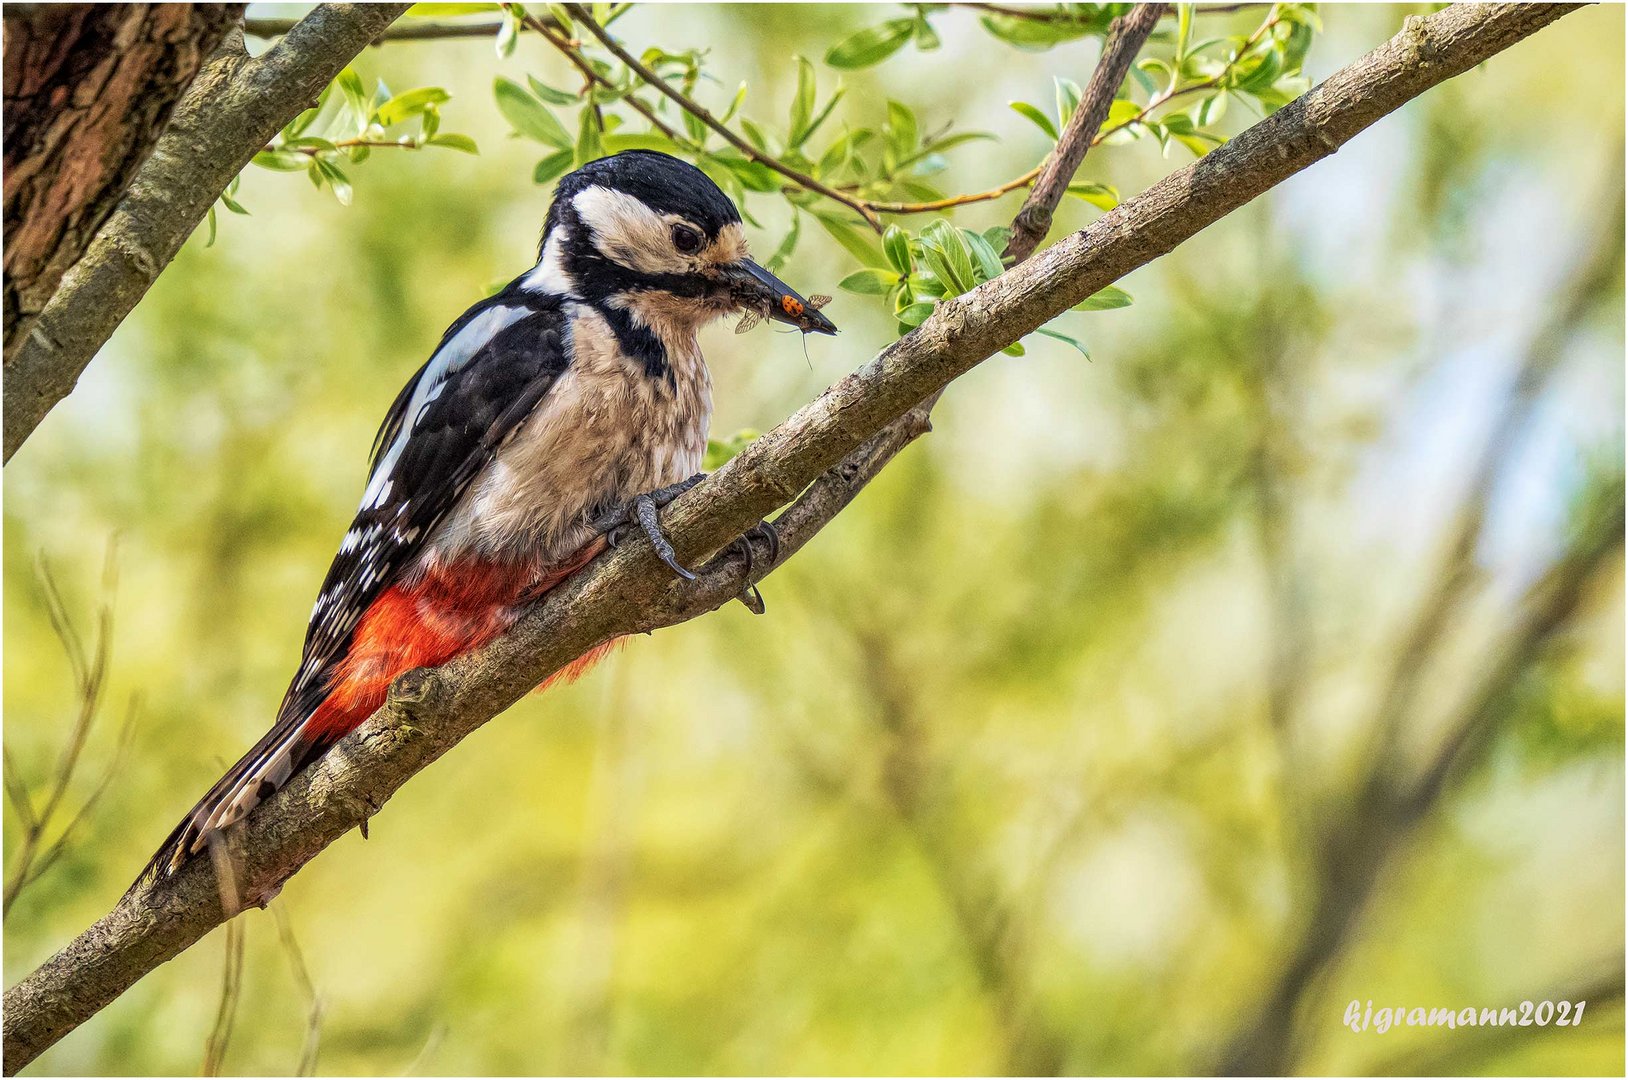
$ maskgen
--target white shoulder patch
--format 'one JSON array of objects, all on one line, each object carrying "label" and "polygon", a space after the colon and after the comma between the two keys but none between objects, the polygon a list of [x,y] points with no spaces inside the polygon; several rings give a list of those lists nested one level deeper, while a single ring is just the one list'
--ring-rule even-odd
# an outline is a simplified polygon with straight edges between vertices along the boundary
[{"label": "white shoulder patch", "polygon": [[360,502],[360,510],[375,509],[388,501],[392,485],[391,475],[426,406],[441,394],[447,377],[462,370],[496,334],[525,315],[529,309],[506,305],[499,305],[488,309],[473,318],[437,351],[426,368],[404,413],[404,422],[387,450],[380,458]]}]

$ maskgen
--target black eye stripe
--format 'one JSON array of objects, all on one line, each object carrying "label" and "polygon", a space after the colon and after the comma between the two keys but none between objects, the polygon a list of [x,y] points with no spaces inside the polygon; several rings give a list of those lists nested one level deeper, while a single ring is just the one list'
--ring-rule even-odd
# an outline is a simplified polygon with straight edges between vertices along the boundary
[{"label": "black eye stripe", "polygon": [[675,224],[672,228],[671,233],[672,241],[676,249],[683,254],[694,254],[700,251],[704,240],[703,236],[695,229],[683,224]]}]

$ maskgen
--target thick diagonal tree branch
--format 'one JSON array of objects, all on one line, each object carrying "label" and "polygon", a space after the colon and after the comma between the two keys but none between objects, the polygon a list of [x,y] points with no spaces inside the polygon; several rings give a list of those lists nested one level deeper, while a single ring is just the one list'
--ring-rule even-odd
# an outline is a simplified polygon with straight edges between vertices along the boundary
[{"label": "thick diagonal tree branch", "polygon": [[68,273],[13,356],[9,349],[4,374],[4,458],[7,462],[55,404],[70,393],[83,370],[172,259],[227,185],[285,124],[314,103],[321,90],[409,4],[323,4],[314,10],[263,56],[252,58],[243,50],[241,32],[233,31],[205,64],[178,105],[167,128],[125,196],[77,264]]},{"label": "thick diagonal tree branch", "polygon": [[[760,439],[670,508],[664,521],[682,557],[693,565],[781,506],[782,563],[821,529],[926,423],[920,403],[986,358],[1315,162],[1424,91],[1479,64],[1571,11],[1568,5],[1458,5],[1425,18],[1410,18],[1403,32],[1251,129],[1076,233],[964,296],[945,301],[929,320]],[[730,602],[750,576],[738,556],[711,562],[696,582],[677,582],[643,541],[611,552],[552,592],[497,641],[440,669],[410,672],[399,680],[381,711],[228,833],[240,899],[262,904],[321,849],[372,816],[402,784],[551,674],[604,640],[681,623]],[[18,1070],[157,966],[193,944],[227,917],[211,863],[189,862],[173,880],[126,895],[112,911],[4,995],[4,1047],[7,1072]],[[759,550],[754,581],[776,566]]]}]

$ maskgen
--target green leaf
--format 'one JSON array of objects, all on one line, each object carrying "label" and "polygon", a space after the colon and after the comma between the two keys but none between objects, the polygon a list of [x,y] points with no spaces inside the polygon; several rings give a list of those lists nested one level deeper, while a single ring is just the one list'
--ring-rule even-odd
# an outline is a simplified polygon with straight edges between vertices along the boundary
[{"label": "green leaf", "polygon": [[337,166],[322,158],[316,158],[315,164],[331,187],[337,200],[343,205],[348,206],[352,204],[352,187],[346,176]]},{"label": "green leaf", "polygon": [[336,77],[335,82],[339,87],[345,101],[355,120],[355,128],[359,131],[364,128],[371,115],[371,104],[358,73],[353,68],[347,67]]},{"label": "green leaf", "polygon": [[1090,353],[1082,342],[1066,334],[1043,327],[1039,327],[1036,332],[1046,336],[1066,343],[1077,349],[1089,362],[1091,359]]},{"label": "green leaf", "polygon": [[331,141],[319,137],[308,136],[287,140],[281,148],[289,150],[315,150],[327,152],[333,152],[338,149]]},{"label": "green leaf", "polygon": [[770,193],[778,191],[783,184],[778,175],[765,164],[739,156],[729,156],[717,155],[716,159],[726,166],[741,182],[746,189],[762,193]]},{"label": "green leaf", "polygon": [[996,136],[987,132],[959,132],[952,135],[947,135],[934,139],[929,139],[922,148],[922,152],[943,152],[967,142],[981,140],[994,140]]},{"label": "green leaf", "polygon": [[899,159],[908,158],[916,148],[918,139],[918,124],[914,113],[908,106],[890,99],[887,103],[887,126],[889,142]]},{"label": "green leaf", "polygon": [[812,119],[803,133],[803,138],[793,145],[800,145],[815,133],[829,117],[836,105],[846,93],[846,87],[838,86],[826,103]]},{"label": "green leaf", "polygon": [[897,225],[889,225],[884,233],[883,248],[889,264],[900,274],[907,274],[911,272],[913,265],[910,253],[909,235]]},{"label": "green leaf", "polygon": [[[571,136],[551,111],[517,84],[501,76],[494,79],[494,94],[500,112],[518,132],[546,145],[560,150],[573,146]],[[591,116],[592,108],[584,108],[583,113]]]},{"label": "green leaf", "polygon": [[529,74],[526,79],[534,94],[543,101],[549,104],[564,106],[576,104],[580,100],[578,95],[557,89],[536,79]]},{"label": "green leaf", "polygon": [[932,313],[936,304],[929,302],[919,302],[907,306],[899,312],[896,317],[900,324],[907,329],[912,329],[923,324]]},{"label": "green leaf", "polygon": [[401,122],[422,111],[428,106],[442,104],[450,100],[450,94],[444,89],[437,87],[421,87],[395,95],[378,108],[377,113],[378,122],[385,127]]},{"label": "green leaf", "polygon": [[866,295],[887,295],[898,283],[901,277],[898,273],[887,269],[868,267],[852,273],[838,282],[838,288],[854,293]]},{"label": "green leaf", "polygon": [[1178,21],[1177,38],[1174,56],[1178,65],[1188,54],[1191,35],[1193,15],[1193,7],[1191,3],[1177,4]]},{"label": "green leaf", "polygon": [[658,132],[629,134],[613,134],[603,136],[602,141],[607,153],[618,153],[629,149],[656,150],[670,153],[677,149],[673,142]]},{"label": "green leaf", "polygon": [[230,212],[241,215],[247,216],[251,213],[233,198],[230,187],[227,191],[222,193],[220,197],[220,201]]},{"label": "green leaf", "polygon": [[824,60],[829,66],[841,69],[854,69],[868,67],[880,62],[900,49],[915,33],[915,24],[913,19],[896,19],[859,31],[838,43],[827,52]]},{"label": "green leaf", "polygon": [[867,232],[863,232],[849,221],[833,213],[816,210],[812,212],[823,228],[863,266],[875,266],[885,262],[885,256]]},{"label": "green leaf", "polygon": [[1067,194],[1083,200],[1105,211],[1114,209],[1120,202],[1119,192],[1112,185],[1083,181],[1075,181],[1068,185]]},{"label": "green leaf", "polygon": [[466,135],[453,133],[437,134],[428,140],[429,145],[446,147],[470,154],[479,155],[478,146],[472,138]]},{"label": "green leaf", "polygon": [[800,235],[801,214],[794,211],[792,217],[790,230],[765,265],[770,272],[778,272],[795,251]]},{"label": "green leaf", "polygon": [[1073,308],[1077,311],[1095,311],[1108,310],[1130,306],[1133,302],[1132,296],[1127,292],[1115,286],[1107,286]]},{"label": "green leaf", "polygon": [[497,57],[501,59],[505,59],[512,55],[517,43],[520,24],[518,19],[510,17],[503,20],[496,36],[494,45]]},{"label": "green leaf", "polygon": [[1056,93],[1056,103],[1058,118],[1058,129],[1063,130],[1078,106],[1082,92],[1077,83],[1067,78],[1055,77]]},{"label": "green leaf", "polygon": [[987,281],[1000,275],[1004,269],[1000,255],[983,236],[970,230],[962,229],[962,234],[972,252],[979,274],[979,281]]},{"label": "green leaf", "polygon": [[996,251],[1004,251],[1011,238],[1012,230],[1010,226],[998,225],[985,229],[982,234],[986,242]]},{"label": "green leaf", "polygon": [[310,159],[307,155],[292,151],[279,149],[259,152],[252,158],[254,164],[273,170],[290,172],[307,170],[310,165]]},{"label": "green leaf", "polygon": [[686,110],[681,114],[684,126],[692,142],[698,146],[704,146],[710,135],[710,130],[704,122],[696,115]]},{"label": "green leaf", "polygon": [[961,231],[942,218],[929,224],[922,232],[923,250],[934,273],[957,293],[967,292],[978,282],[973,266],[970,246]]},{"label": "green leaf", "polygon": [[791,108],[789,132],[789,146],[799,146],[806,138],[808,133],[807,128],[813,112],[815,96],[815,78],[813,65],[804,57],[797,57],[797,87]]},{"label": "green leaf", "polygon": [[217,215],[214,207],[212,204],[206,213],[206,221],[208,232],[205,244],[206,248],[213,246],[216,240],[217,234]]},{"label": "green leaf", "polygon": [[539,161],[534,170],[533,181],[538,184],[545,184],[563,174],[571,168],[574,160],[574,153],[571,148],[555,152]]},{"label": "green leaf", "polygon": [[1022,356],[1026,355],[1026,348],[1020,343],[1016,342],[1001,350],[1004,354],[1012,356]]},{"label": "green leaf", "polygon": [[937,50],[941,45],[941,40],[924,14],[918,8],[918,16],[915,22],[913,34],[915,44],[918,50],[924,52]]},{"label": "green leaf", "polygon": [[579,130],[574,149],[574,165],[578,167],[604,156],[604,147],[593,108],[583,108],[580,113]]},{"label": "green leaf", "polygon": [[987,16],[980,20],[987,32],[1010,45],[1028,51],[1044,51],[1057,44],[1106,30],[1107,19],[1111,18],[1110,5],[1099,5],[1105,9],[1100,20],[1081,19],[1078,23],[1031,19],[1007,16]]},{"label": "green leaf", "polygon": [[1034,123],[1055,142],[1059,137],[1058,132],[1051,120],[1041,110],[1026,102],[1018,101],[1010,101],[1009,107]]},{"label": "green leaf", "polygon": [[745,429],[726,439],[708,439],[706,451],[702,465],[703,470],[709,472],[714,471],[736,456],[762,434],[754,429]]},{"label": "green leaf", "polygon": [[748,118],[741,117],[741,127],[749,142],[758,150],[768,153],[769,149],[767,141],[761,129]]},{"label": "green leaf", "polygon": [[738,111],[747,96],[748,90],[748,83],[742,81],[728,108],[720,119],[720,123],[728,123]]}]

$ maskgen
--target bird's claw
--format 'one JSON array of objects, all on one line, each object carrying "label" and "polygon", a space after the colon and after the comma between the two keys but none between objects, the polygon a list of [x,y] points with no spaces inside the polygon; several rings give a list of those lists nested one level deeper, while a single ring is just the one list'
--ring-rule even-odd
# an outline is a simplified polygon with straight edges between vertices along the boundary
[{"label": "bird's claw", "polygon": [[741,553],[745,563],[745,574],[748,582],[737,599],[755,615],[765,614],[766,606],[761,593],[756,584],[749,581],[756,565],[753,540],[762,539],[768,547],[768,557],[771,564],[778,559],[780,544],[778,533],[774,526],[767,521],[761,521],[730,544],[723,554]]},{"label": "bird's claw", "polygon": [[617,547],[628,531],[636,525],[649,540],[657,556],[681,577],[687,580],[695,580],[696,575],[680,563],[675,550],[660,526],[658,511],[702,481],[706,475],[698,473],[683,481],[640,495],[600,516],[590,523],[595,530],[603,534],[612,548]]}]

